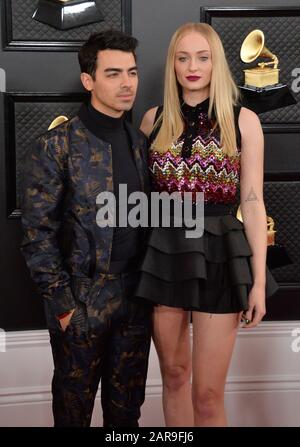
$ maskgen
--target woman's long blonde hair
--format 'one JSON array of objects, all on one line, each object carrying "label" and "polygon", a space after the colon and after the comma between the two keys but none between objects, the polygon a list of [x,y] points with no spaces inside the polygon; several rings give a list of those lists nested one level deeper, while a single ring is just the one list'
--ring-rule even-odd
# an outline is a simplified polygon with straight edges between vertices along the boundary
[{"label": "woman's long blonde hair", "polygon": [[239,91],[232,77],[225,55],[223,46],[219,36],[216,32],[210,25],[203,23],[186,23],[177,29],[171,39],[168,52],[165,70],[165,78],[163,111],[153,127],[155,128],[160,125],[160,129],[154,141],[153,145],[159,152],[165,152],[181,135],[184,129],[184,123],[181,111],[179,91],[180,93],[180,87],[177,80],[175,70],[175,56],[177,44],[182,37],[190,32],[199,32],[208,42],[211,50],[212,64],[212,72],[210,86],[210,95],[208,115],[211,119],[213,109],[216,117],[216,124],[219,128],[222,148],[225,153],[229,155],[234,155],[236,150],[236,136],[233,107],[238,102],[239,96]]}]

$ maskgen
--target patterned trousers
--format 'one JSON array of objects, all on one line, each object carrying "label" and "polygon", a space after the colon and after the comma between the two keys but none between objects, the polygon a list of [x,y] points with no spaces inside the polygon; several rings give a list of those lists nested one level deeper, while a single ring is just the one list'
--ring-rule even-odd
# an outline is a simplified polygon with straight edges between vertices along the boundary
[{"label": "patterned trousers", "polygon": [[107,275],[103,284],[91,294],[86,303],[78,302],[76,309],[65,332],[61,330],[59,322],[49,328],[54,364],[54,374],[52,382],[54,426],[69,426],[86,427],[90,425],[96,394],[101,379],[101,401],[103,413],[103,425],[107,427],[131,427],[138,426],[138,420],[140,416],[140,408],[144,401],[146,380],[151,336],[151,325],[152,305],[131,300],[138,278],[137,273]]}]

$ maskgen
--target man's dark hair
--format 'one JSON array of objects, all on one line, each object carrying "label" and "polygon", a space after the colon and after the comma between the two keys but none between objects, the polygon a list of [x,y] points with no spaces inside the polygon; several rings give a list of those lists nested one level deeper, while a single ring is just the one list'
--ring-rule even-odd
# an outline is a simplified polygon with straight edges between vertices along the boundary
[{"label": "man's dark hair", "polygon": [[92,34],[81,48],[78,54],[78,58],[80,66],[82,72],[90,74],[94,80],[94,78],[97,67],[97,58],[98,52],[107,49],[114,50],[118,50],[126,52],[131,52],[136,60],[135,50],[138,44],[137,39],[122,32],[117,30],[108,30],[101,32]]}]

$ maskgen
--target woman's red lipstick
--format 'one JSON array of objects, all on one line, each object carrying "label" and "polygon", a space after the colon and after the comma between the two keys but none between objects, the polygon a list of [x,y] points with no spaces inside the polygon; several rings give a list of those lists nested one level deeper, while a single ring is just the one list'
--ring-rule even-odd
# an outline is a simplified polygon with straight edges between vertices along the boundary
[{"label": "woman's red lipstick", "polygon": [[187,76],[186,79],[188,79],[190,81],[196,81],[200,79],[202,77],[198,76],[194,76],[190,75],[192,76]]}]

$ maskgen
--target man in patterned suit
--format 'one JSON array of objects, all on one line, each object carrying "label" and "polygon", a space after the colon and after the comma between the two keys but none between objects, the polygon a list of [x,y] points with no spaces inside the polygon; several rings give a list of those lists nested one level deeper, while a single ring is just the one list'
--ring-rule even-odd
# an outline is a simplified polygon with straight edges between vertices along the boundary
[{"label": "man in patterned suit", "polygon": [[54,361],[54,374],[52,383],[54,426],[89,426],[100,379],[104,427],[137,426],[144,397],[150,343],[151,321],[151,307],[137,303],[132,298],[138,278],[138,267],[143,252],[144,230],[140,227],[99,227],[96,222],[98,195],[105,192],[114,193],[119,210],[124,206],[118,194],[119,185],[126,185],[128,194],[137,191],[148,193],[147,145],[144,135],[124,119],[124,113],[132,108],[138,83],[135,51],[137,40],[118,31],[107,31],[92,35],[80,50],[81,81],[86,90],[90,92],[90,101],[82,106],[77,115],[39,137],[33,149],[27,156],[24,167],[22,195],[22,222],[24,234],[22,250],[31,274],[43,298]]}]

